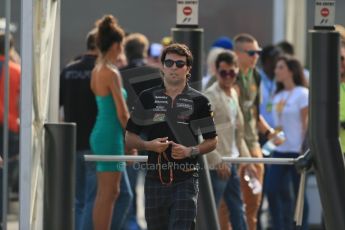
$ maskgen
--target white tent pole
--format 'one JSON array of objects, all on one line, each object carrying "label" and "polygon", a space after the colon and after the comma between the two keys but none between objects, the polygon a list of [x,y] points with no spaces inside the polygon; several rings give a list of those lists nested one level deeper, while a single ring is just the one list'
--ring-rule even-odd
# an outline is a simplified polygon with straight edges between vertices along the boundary
[{"label": "white tent pole", "polygon": [[50,39],[53,39],[53,51],[52,55],[51,76],[49,89],[49,100],[48,117],[48,121],[51,122],[58,122],[59,116],[59,90],[60,80],[59,76],[60,68],[60,19],[61,1],[58,2],[56,17],[55,22],[55,29],[53,37]]},{"label": "white tent pole", "polygon": [[2,208],[2,219],[3,225],[2,229],[7,230],[7,214],[8,208],[7,210],[8,196],[8,141],[9,137],[8,128],[8,124],[9,102],[9,63],[10,41],[10,34],[11,2],[10,0],[6,0],[5,5],[6,24],[5,29],[5,61],[3,66],[5,74],[4,89],[4,106],[3,129],[3,158],[4,162],[2,180],[3,178],[3,197],[0,198],[3,199]]},{"label": "white tent pole", "polygon": [[273,37],[272,42],[275,43],[285,40],[285,0],[274,0],[273,3]]},{"label": "white tent pole", "polygon": [[31,191],[32,145],[32,106],[33,102],[32,91],[33,67],[33,27],[34,29],[33,20],[34,13],[33,12],[33,0],[21,0],[21,44],[22,64],[21,71],[22,75],[21,80],[21,91],[20,116],[21,120],[20,127],[20,217],[19,215],[20,221],[19,223],[20,229],[30,230],[31,228],[30,214],[31,206]]}]

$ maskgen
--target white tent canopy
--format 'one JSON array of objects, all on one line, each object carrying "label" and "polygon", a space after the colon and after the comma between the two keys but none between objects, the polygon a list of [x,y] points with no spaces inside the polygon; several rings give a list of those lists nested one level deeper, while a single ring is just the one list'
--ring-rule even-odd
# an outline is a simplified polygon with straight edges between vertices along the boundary
[{"label": "white tent canopy", "polygon": [[58,78],[59,64],[59,53],[60,1],[52,0],[22,0],[21,34],[22,60],[21,100],[20,155],[20,229],[33,229],[38,230],[42,229],[43,197],[43,169],[44,133],[43,126],[46,121],[57,121],[59,77]]}]

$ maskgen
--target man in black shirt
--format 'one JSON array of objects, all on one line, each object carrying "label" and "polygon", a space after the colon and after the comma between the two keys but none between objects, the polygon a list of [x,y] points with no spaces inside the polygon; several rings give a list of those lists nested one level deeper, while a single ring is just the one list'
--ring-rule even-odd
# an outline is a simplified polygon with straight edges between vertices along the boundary
[{"label": "man in black shirt", "polygon": [[[164,49],[161,58],[164,84],[142,92],[134,106],[126,128],[126,144],[128,148],[134,148],[148,151],[148,157],[147,172],[145,184],[145,213],[148,229],[171,229],[188,230],[194,228],[195,224],[197,198],[198,194],[198,168],[197,159],[198,155],[207,153],[215,149],[217,140],[210,104],[206,97],[199,92],[189,87],[187,83],[192,64],[192,55],[187,46],[180,44],[173,44]],[[198,144],[198,134],[202,134],[204,141]],[[147,137],[147,142],[140,138],[141,133]]]},{"label": "man in black shirt", "polygon": [[[124,47],[125,54],[127,58],[128,64],[126,67],[120,69],[121,74],[123,81],[123,85],[127,92],[127,105],[130,110],[132,108],[140,93],[145,90],[162,84],[162,80],[159,69],[151,66],[147,66],[147,57],[149,42],[145,35],[138,33],[134,33],[127,36]],[[136,207],[137,199],[136,188],[138,181],[139,173],[143,171],[134,164],[128,164],[126,168],[132,191],[133,191],[133,201],[131,205],[125,225],[132,230],[140,229],[137,219],[137,211]],[[140,154],[147,154],[144,152],[140,152]]]},{"label": "man in black shirt", "polygon": [[87,36],[87,52],[77,58],[66,66],[61,73],[60,78],[60,105],[63,109],[63,119],[67,122],[75,122],[77,125],[77,144],[76,167],[76,183],[75,206],[75,228],[80,230],[83,220],[84,207],[86,203],[85,197],[86,191],[86,176],[88,170],[92,171],[93,163],[86,163],[84,160],[84,155],[91,154],[89,142],[89,136],[93,127],[96,118],[97,110],[95,98],[90,88],[90,79],[92,70],[94,67],[97,57],[97,51],[95,45],[95,40],[96,30],[91,30]]}]

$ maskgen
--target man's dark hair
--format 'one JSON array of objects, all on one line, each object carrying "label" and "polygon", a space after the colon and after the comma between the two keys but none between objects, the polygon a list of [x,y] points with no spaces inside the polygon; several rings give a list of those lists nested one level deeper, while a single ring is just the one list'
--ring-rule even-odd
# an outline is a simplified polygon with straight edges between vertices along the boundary
[{"label": "man's dark hair", "polygon": [[260,58],[262,64],[266,63],[267,60],[271,59],[275,59],[281,55],[282,55],[282,51],[278,48],[273,45],[268,45],[263,48],[261,53]]},{"label": "man's dark hair", "polygon": [[[5,33],[1,32],[0,33],[0,55],[4,55],[5,53]],[[10,49],[12,49],[14,45],[14,40],[11,34],[10,35]]]},{"label": "man's dark hair", "polygon": [[125,43],[125,53],[128,60],[141,59],[145,58],[147,54],[148,50],[149,44],[148,40],[145,35],[138,33],[134,33],[127,36]]},{"label": "man's dark hair", "polygon": [[293,56],[295,55],[294,47],[293,46],[290,42],[286,41],[282,41],[278,43],[277,46],[278,47],[286,54]]},{"label": "man's dark hair", "polygon": [[186,45],[177,43],[173,43],[165,48],[162,53],[161,56],[161,63],[163,64],[165,60],[166,55],[169,53],[171,53],[186,57],[186,63],[188,67],[193,65],[193,58],[192,54],[190,50]]},{"label": "man's dark hair", "polygon": [[229,65],[233,65],[237,67],[238,65],[238,59],[235,53],[229,50],[228,50],[219,54],[216,59],[216,68],[218,71],[221,62],[224,62],[228,64]]},{"label": "man's dark hair", "polygon": [[89,32],[87,35],[86,40],[87,50],[90,50],[91,51],[96,49],[96,42],[97,28],[95,28],[90,31]]}]

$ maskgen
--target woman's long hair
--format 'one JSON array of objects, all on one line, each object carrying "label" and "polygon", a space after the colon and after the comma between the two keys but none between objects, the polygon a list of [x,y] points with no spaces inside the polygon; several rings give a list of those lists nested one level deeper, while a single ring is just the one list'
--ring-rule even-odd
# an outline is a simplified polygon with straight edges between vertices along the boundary
[{"label": "woman's long hair", "polygon": [[[307,87],[307,85],[302,65],[301,65],[300,61],[295,58],[291,56],[285,55],[278,57],[276,64],[277,63],[280,61],[284,61],[288,68],[292,73],[293,81],[294,82],[296,86],[300,86]],[[280,82],[277,82],[277,85],[276,94],[284,89],[284,85]]]}]

